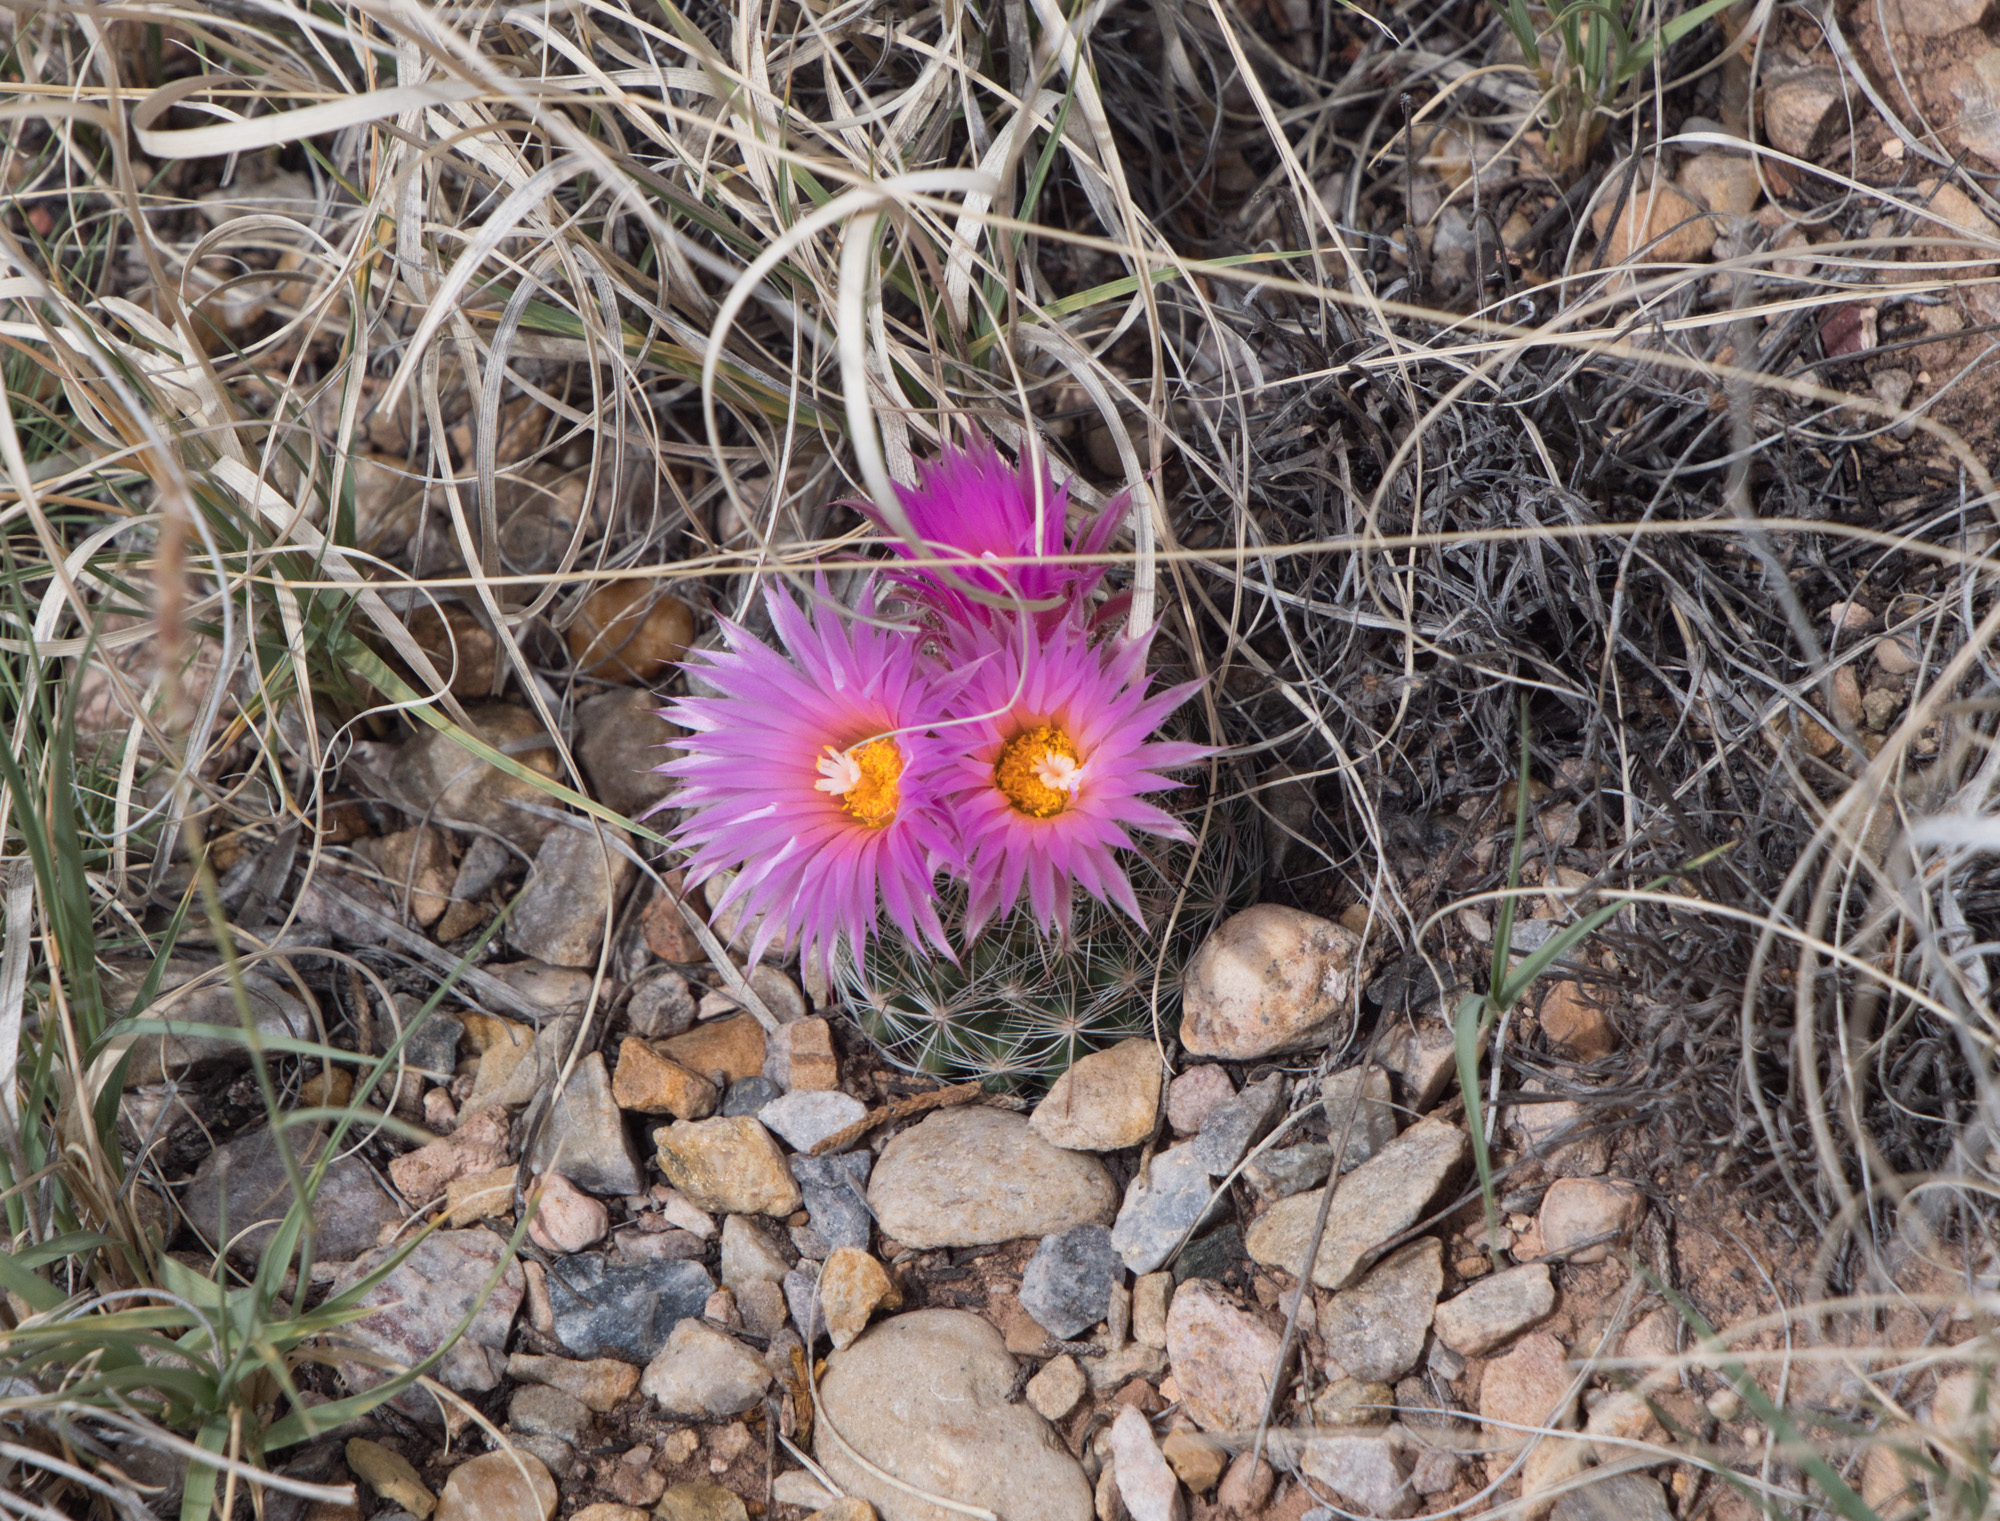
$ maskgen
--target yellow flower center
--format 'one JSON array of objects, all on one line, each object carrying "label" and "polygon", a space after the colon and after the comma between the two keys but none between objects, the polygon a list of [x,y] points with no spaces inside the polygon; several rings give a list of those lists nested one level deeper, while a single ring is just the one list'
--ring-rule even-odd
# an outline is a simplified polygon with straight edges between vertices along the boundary
[{"label": "yellow flower center", "polygon": [[814,787],[837,798],[848,815],[867,828],[884,828],[896,818],[899,804],[899,780],[905,761],[894,739],[884,737],[838,752],[829,745],[815,766],[821,778]]},{"label": "yellow flower center", "polygon": [[1045,819],[1060,814],[1075,801],[1086,771],[1073,739],[1060,725],[1046,724],[1018,733],[1004,744],[995,763],[994,782],[1015,810],[1032,818]]}]

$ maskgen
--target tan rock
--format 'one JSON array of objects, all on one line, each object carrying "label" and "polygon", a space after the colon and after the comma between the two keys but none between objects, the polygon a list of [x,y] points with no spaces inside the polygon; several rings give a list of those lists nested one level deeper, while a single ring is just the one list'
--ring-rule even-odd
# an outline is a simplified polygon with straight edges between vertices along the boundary
[{"label": "tan rock", "polygon": [[1601,240],[1610,229],[1603,262],[1614,266],[1635,259],[1644,263],[1684,263],[1705,257],[1713,247],[1719,231],[1710,213],[1669,184],[1658,179],[1648,184],[1643,175],[1618,213],[1617,225],[1612,229],[1613,200],[1604,201],[1593,215],[1593,229]]},{"label": "tan rock", "polygon": [[643,580],[610,582],[592,593],[565,632],[565,640],[581,674],[592,678],[628,683],[656,683],[674,663],[682,659],[694,636],[694,614],[685,602],[662,593],[656,585]]},{"label": "tan rock", "polygon": [[1765,138],[1774,146],[1793,157],[1808,158],[1824,122],[1844,98],[1843,81],[1838,67],[1824,66],[1767,72],[1760,98]]},{"label": "tan rock", "polygon": [[711,1080],[661,1053],[654,1044],[635,1036],[622,1040],[612,1081],[613,1099],[621,1109],[648,1114],[668,1114],[679,1120],[698,1120],[712,1115],[720,1094]]},{"label": "tan rock", "polygon": [[807,1521],[877,1521],[877,1510],[867,1502],[856,1497],[849,1496],[836,1500],[830,1505],[814,1513]]},{"label": "tan rock", "polygon": [[1151,1135],[1157,1120],[1164,1072],[1154,1040],[1142,1037],[1122,1041],[1105,1050],[1085,1055],[1060,1076],[1032,1114],[1030,1124],[1050,1143],[1070,1150],[1109,1151],[1140,1143]]},{"label": "tan rock", "polygon": [[1197,1494],[1204,1493],[1218,1484],[1229,1462],[1229,1452],[1217,1439],[1204,1433],[1182,1428],[1169,1433],[1161,1443],[1162,1454],[1188,1489]]},{"label": "tan rock", "polygon": [[1087,1391],[1087,1382],[1075,1359],[1068,1354],[1061,1354],[1047,1362],[1025,1387],[1026,1398],[1033,1408],[1051,1422],[1060,1420],[1072,1410]]},{"label": "tan rock", "polygon": [[1023,1118],[997,1109],[971,1105],[933,1113],[918,1125],[895,1136],[883,1150],[870,1176],[867,1201],[886,1235],[918,1249],[984,1244],[1057,1233],[1077,1224],[1110,1222],[1117,1210],[1118,1197],[1110,1175],[1094,1156],[1050,1146]]},{"label": "tan rock", "polygon": [[[677,905],[686,890],[684,873],[675,871],[664,874],[665,885],[648,903],[641,917],[641,934],[649,952],[664,961],[687,964],[701,962],[706,955]],[[693,906],[700,912],[698,898]]]},{"label": "tan rock", "polygon": [[1231,1431],[1257,1427],[1262,1418],[1280,1345],[1279,1331],[1207,1279],[1188,1279],[1176,1292],[1167,1322],[1167,1350],[1186,1412],[1205,1429]]},{"label": "tan rock", "polygon": [[863,1249],[848,1247],[836,1248],[825,1260],[818,1281],[820,1304],[827,1331],[836,1349],[845,1348],[860,1335],[876,1308],[898,1308],[902,1302],[901,1291],[880,1262]]},{"label": "tan rock", "polygon": [[828,1023],[824,1018],[800,1018],[784,1024],[768,1037],[763,1073],[788,1091],[831,1091],[839,1088],[839,1070]]},{"label": "tan rock", "polygon": [[1746,154],[1709,150],[1684,162],[1676,175],[1676,185],[1696,203],[1714,212],[1729,216],[1746,216],[1754,210],[1762,192],[1753,162]]},{"label": "tan rock", "polygon": [[713,1212],[786,1216],[801,1207],[802,1194],[774,1140],[761,1124],[747,1115],[677,1123],[654,1131],[660,1164],[670,1183],[700,1209]]},{"label": "tan rock", "polygon": [[754,1017],[746,1013],[708,1022],[658,1045],[659,1052],[695,1073],[709,1075],[721,1071],[728,1083],[763,1074],[767,1045],[764,1030]]},{"label": "tan rock", "polygon": [[638,1507],[612,1502],[598,1502],[578,1510],[571,1521],[647,1521],[648,1512]]},{"label": "tan rock", "polygon": [[1884,0],[1884,14],[1891,31],[1914,37],[1934,37],[1945,36],[1981,24],[1989,8],[1990,0]]},{"label": "tan rock", "polygon": [[456,1180],[447,1186],[445,1198],[445,1223],[448,1228],[463,1228],[481,1220],[511,1213],[518,1168],[510,1166]]},{"label": "tan rock", "polygon": [[1483,1441],[1495,1454],[1488,1458],[1489,1473],[1501,1473],[1536,1429],[1565,1427],[1573,1400],[1570,1390],[1572,1370],[1567,1366],[1563,1344],[1547,1332],[1535,1332],[1521,1338],[1507,1353],[1485,1364],[1479,1394],[1479,1412],[1487,1427]]},{"label": "tan rock", "polygon": [[1607,1254],[1607,1244],[1583,1245],[1603,1238],[1622,1239],[1642,1218],[1646,1204],[1643,1194],[1631,1183],[1594,1178],[1563,1178],[1552,1184],[1545,1194],[1538,1218],[1544,1254],[1567,1257],[1570,1262],[1581,1265],[1602,1261]]},{"label": "tan rock", "polygon": [[578,1189],[561,1173],[551,1172],[544,1175],[530,1192],[529,1201],[536,1206],[528,1228],[531,1238],[545,1250],[565,1255],[583,1251],[603,1238],[609,1231],[609,1213],[601,1202]]},{"label": "tan rock", "polygon": [[[491,829],[531,853],[556,825],[547,817],[517,803],[546,807],[548,799],[532,784],[500,771],[441,731],[425,729],[398,750],[390,772],[401,794],[417,805],[435,809],[434,820],[441,823],[464,822]],[[553,778],[557,770],[556,750],[537,719],[525,710],[506,703],[467,707],[474,735],[528,769]]]},{"label": "tan rock", "polygon": [[1343,1033],[1350,1022],[1355,984],[1362,971],[1360,938],[1333,922],[1280,905],[1259,904],[1233,915],[1209,935],[1184,972],[1182,1044],[1189,1053],[1240,1061],[1321,1044]]},{"label": "tan rock", "polygon": [[1134,1341],[1149,1347],[1164,1348],[1166,1344],[1166,1323],[1174,1286],[1171,1272],[1162,1271],[1142,1275],[1135,1280],[1132,1291],[1131,1333]]},{"label": "tan rock", "polygon": [[448,904],[455,875],[444,831],[434,826],[393,832],[373,842],[373,848],[367,852],[381,874],[380,886],[400,905],[404,905],[412,921],[426,927],[436,922]]},{"label": "tan rock", "polygon": [[400,1454],[383,1444],[363,1438],[352,1438],[345,1445],[345,1457],[350,1471],[382,1499],[398,1506],[423,1521],[437,1508],[437,1498],[423,1483],[416,1469]]},{"label": "tan rock", "polygon": [[1565,979],[1554,984],[1543,998],[1538,1013],[1542,1031],[1552,1044],[1579,1060],[1594,1061],[1609,1055],[1617,1046],[1617,1037],[1604,1010],[1594,999],[1601,995],[1598,990],[1588,989],[1573,979]]},{"label": "tan rock", "polygon": [[437,1521],[551,1521],[559,1502],[555,1483],[546,1465],[537,1457],[517,1449],[502,1449],[472,1458],[451,1472],[435,1512]]},{"label": "tan rock", "polygon": [[508,1357],[507,1374],[518,1382],[542,1384],[562,1391],[600,1415],[614,1410],[627,1399],[638,1386],[641,1369],[631,1364],[608,1358],[581,1360],[516,1352]]}]

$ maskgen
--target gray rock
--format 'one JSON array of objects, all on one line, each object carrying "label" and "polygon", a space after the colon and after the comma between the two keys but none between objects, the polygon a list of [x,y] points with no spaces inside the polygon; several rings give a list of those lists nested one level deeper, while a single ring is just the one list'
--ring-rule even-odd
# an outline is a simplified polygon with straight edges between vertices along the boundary
[{"label": "gray rock", "polygon": [[1118,1492],[1132,1521],[1184,1521],[1187,1513],[1178,1478],[1156,1443],[1147,1418],[1137,1407],[1126,1405],[1119,1413],[1111,1430],[1111,1453]]},{"label": "gray rock", "polygon": [[[235,1067],[250,1064],[238,1009],[230,983],[213,968],[189,962],[170,962],[153,1002],[137,1017],[166,1025],[166,1033],[138,1034],[129,1045],[124,1087],[129,1088],[171,1080],[199,1066]],[[251,971],[242,977],[242,988],[260,1039],[310,1039],[313,1032],[308,1009],[292,992],[273,979]],[[113,996],[128,1001],[135,995],[144,970],[118,964],[110,976]],[[181,991],[206,973],[209,979],[191,990]]]},{"label": "gray rock", "polygon": [[993,1108],[971,1106],[935,1112],[888,1143],[874,1169],[867,1198],[885,1234],[919,1249],[986,1244],[1056,1232],[1078,1223],[1104,1222],[1113,1216],[1117,1201],[1111,1176],[1093,1155],[1056,1148],[1034,1132],[1024,1118]]},{"label": "gray rock", "polygon": [[556,1338],[572,1355],[581,1358],[613,1357],[644,1364],[660,1352],[675,1324],[690,1316],[700,1316],[716,1285],[699,1262],[681,1260],[617,1261],[593,1254],[580,1254],[551,1261],[547,1269],[548,1291],[555,1320]]},{"label": "gray rock", "polygon": [[1548,1521],[1673,1521],[1661,1484],[1645,1474],[1626,1473],[1614,1475],[1563,1495],[1555,1501]]},{"label": "gray rock", "polygon": [[612,1096],[610,1077],[602,1054],[593,1051],[581,1059],[539,1133],[528,1166],[536,1175],[554,1168],[585,1192],[609,1196],[639,1194],[645,1184],[622,1114]]},{"label": "gray rock", "polygon": [[730,1084],[718,1112],[725,1117],[746,1116],[757,1116],[763,1108],[784,1095],[784,1089],[770,1079],[759,1074],[740,1079]]},{"label": "gray rock", "polygon": [[1257,1142],[1265,1137],[1286,1111],[1287,1087],[1283,1073],[1274,1073],[1250,1085],[1214,1108],[1205,1120],[1192,1146],[1209,1175],[1220,1178],[1230,1172]]},{"label": "gray rock", "polygon": [[[226,1229],[232,1251],[259,1260],[293,1199],[272,1131],[262,1126],[219,1147],[204,1160],[183,1195],[182,1206],[190,1225],[209,1246],[219,1244]],[[403,1211],[378,1183],[360,1156],[345,1156],[330,1163],[312,1203],[316,1260],[343,1263],[374,1247],[382,1226],[401,1220]],[[286,1135],[302,1174],[309,1171],[324,1148],[324,1132],[293,1128]]]},{"label": "gray rock", "polygon": [[1248,1061],[1277,1052],[1342,1043],[1351,1025],[1356,985],[1363,974],[1361,939],[1343,926],[1295,909],[1265,902],[1242,910],[1217,927],[1192,958],[1184,975],[1181,1041],[1189,1054]]},{"label": "gray rock", "polygon": [[[573,1446],[559,1437],[540,1435],[524,1435],[515,1439],[515,1445],[519,1450],[540,1460],[555,1479],[564,1479],[570,1477],[576,1466],[576,1453]],[[443,1516],[442,1508],[433,1516]],[[503,1509],[502,1514],[509,1513]]]},{"label": "gray rock", "polygon": [[[814,1423],[815,1456],[845,1493],[873,1503],[883,1521],[944,1521],[948,1514],[873,1476],[847,1456],[849,1446],[900,1481],[1015,1521],[1093,1521],[1092,1485],[1045,1420],[1025,1403],[1010,1403],[1016,1369],[998,1331],[978,1316],[962,1311],[931,1308],[881,1321],[843,1351],[833,1353],[819,1387],[827,1422]],[[828,1436],[829,1423],[844,1441]]]},{"label": "gray rock", "polygon": [[[440,1010],[434,1010],[412,1024],[406,1020],[405,1025],[408,1035],[402,1047],[402,1059],[407,1067],[447,1081],[456,1069],[464,1028],[459,1020]],[[378,1022],[376,1029],[377,1054],[385,1053],[395,1038],[396,1031],[384,1027],[385,1022]]]},{"label": "gray rock", "polygon": [[650,968],[636,983],[625,1010],[627,1022],[635,1034],[648,1039],[667,1039],[683,1033],[695,1023],[696,1003],[688,979],[671,967]]},{"label": "gray rock", "polygon": [[762,1361],[740,1342],[696,1319],[685,1319],[675,1326],[665,1347],[650,1361],[641,1379],[641,1390],[670,1414],[691,1418],[714,1419],[739,1414],[756,1406],[771,1378]]},{"label": "gray rock", "polygon": [[1329,1144],[1307,1142],[1296,1146],[1266,1151],[1246,1165],[1241,1178],[1260,1199],[1270,1201],[1285,1198],[1317,1186],[1325,1180],[1331,1169],[1332,1149]]},{"label": "gray rock", "polygon": [[558,967],[595,967],[604,930],[635,869],[621,847],[630,848],[629,836],[606,825],[603,842],[593,829],[564,826],[550,833],[539,848],[524,892],[506,929],[508,943],[523,953]]},{"label": "gray rock", "polygon": [[[496,769],[440,731],[425,729],[399,748],[391,767],[392,782],[416,813],[434,809],[438,822],[463,822],[487,827],[525,850],[534,851],[556,825],[547,815],[532,810],[547,807],[547,799],[534,785]],[[526,765],[554,774],[554,746],[537,719],[522,708],[504,704],[468,706],[473,732],[495,748]]]},{"label": "gray rock", "polygon": [[508,1421],[516,1431],[526,1435],[555,1437],[571,1444],[578,1443],[591,1421],[591,1411],[569,1393],[545,1385],[531,1384],[516,1389],[508,1404]]},{"label": "gray rock", "polygon": [[833,1249],[823,1236],[809,1226],[789,1226],[789,1235],[794,1247],[801,1257],[817,1262],[824,1262]]},{"label": "gray rock", "polygon": [[1442,1245],[1436,1237],[1424,1237],[1387,1256],[1355,1286],[1322,1302],[1318,1325],[1331,1359],[1354,1378],[1369,1382],[1393,1382],[1418,1364],[1443,1282]]},{"label": "gray rock", "polygon": [[486,1087],[477,1086],[461,1108],[461,1115],[465,1117],[494,1105],[515,1108],[531,1103],[551,1087],[567,1059],[581,1024],[579,1015],[562,1015],[551,1020],[537,1031],[528,1054],[499,1083]]},{"label": "gray rock", "polygon": [[1450,1026],[1442,1017],[1426,1015],[1411,1019],[1395,1016],[1377,1046],[1377,1061],[1396,1078],[1403,1106],[1417,1113],[1427,1112],[1438,1100],[1456,1073],[1456,1042]]},{"label": "gray rock", "polygon": [[1023,1271],[1019,1302],[1035,1321],[1058,1340],[1072,1340],[1107,1317],[1114,1288],[1122,1278],[1122,1266],[1109,1230],[1100,1225],[1084,1224],[1044,1237]]},{"label": "gray rock", "polygon": [[551,966],[532,958],[516,962],[491,964],[484,970],[529,1003],[554,1014],[580,1014],[587,1005],[594,985],[594,978],[590,973],[572,968]]},{"label": "gray rock", "polygon": [[[419,1241],[384,1278],[355,1301],[367,1314],[341,1328],[341,1336],[403,1368],[424,1362],[450,1343],[432,1374],[450,1388],[478,1393],[497,1387],[505,1367],[505,1344],[526,1288],[520,1263],[507,1260],[507,1241],[490,1230],[443,1230]],[[345,1294],[390,1261],[401,1248],[377,1248],[362,1255],[337,1274],[331,1293]],[[360,1392],[386,1380],[390,1374],[371,1366],[343,1361],[339,1367],[350,1389]],[[397,1408],[422,1421],[439,1419],[436,1400],[412,1388],[394,1400]],[[450,1340],[470,1315],[464,1335]]]},{"label": "gray rock", "polygon": [[875,1157],[864,1150],[821,1157],[793,1156],[788,1163],[801,1191],[813,1230],[832,1248],[849,1246],[867,1249],[874,1217],[869,1202],[868,1184]]},{"label": "gray rock", "polygon": [[1198,1224],[1211,1205],[1213,1186],[1207,1167],[1197,1152],[1197,1142],[1189,1142],[1155,1155],[1147,1171],[1135,1178],[1128,1189],[1112,1230],[1113,1243],[1127,1268],[1135,1274],[1151,1273],[1164,1263],[1185,1235]]},{"label": "gray rock", "polygon": [[818,1299],[818,1284],[821,1267],[820,1260],[802,1259],[783,1279],[782,1287],[792,1323],[810,1346],[829,1333]]},{"label": "gray rock", "polygon": [[[1329,1210],[1317,1257],[1311,1265],[1312,1281],[1321,1288],[1342,1289],[1357,1277],[1365,1257],[1414,1223],[1468,1156],[1469,1146],[1464,1131],[1441,1120],[1425,1119],[1395,1139],[1380,1154],[1341,1179]],[[1256,1220],[1246,1237],[1246,1249],[1253,1260],[1297,1274],[1301,1269],[1322,1193],[1321,1189],[1279,1201]]]},{"label": "gray rock", "polygon": [[1400,1518],[1415,1515],[1418,1499],[1410,1474],[1410,1461],[1398,1443],[1380,1434],[1359,1434],[1352,1436],[1316,1438],[1305,1443],[1299,1457],[1299,1473],[1331,1490],[1357,1512],[1365,1516]]},{"label": "gray rock", "polygon": [[658,715],[660,700],[643,687],[620,687],[583,701],[577,708],[578,740],[576,754],[598,801],[635,820],[670,792],[673,782],[652,769],[680,753],[664,748],[684,732]]},{"label": "gray rock", "polygon": [[1557,1297],[1547,1264],[1533,1262],[1482,1278],[1454,1297],[1436,1307],[1434,1324],[1440,1341],[1466,1357],[1482,1356],[1553,1313]]},{"label": "gray rock", "polygon": [[796,1151],[805,1152],[821,1140],[838,1132],[866,1116],[867,1108],[859,1100],[838,1091],[800,1089],[774,1100],[758,1111],[760,1121]]},{"label": "gray rock", "polygon": [[1372,1066],[1329,1074],[1322,1082],[1321,1093],[1330,1144],[1344,1133],[1348,1140],[1341,1159],[1341,1173],[1349,1172],[1378,1153],[1396,1136],[1397,1129],[1390,1078],[1383,1068]]}]

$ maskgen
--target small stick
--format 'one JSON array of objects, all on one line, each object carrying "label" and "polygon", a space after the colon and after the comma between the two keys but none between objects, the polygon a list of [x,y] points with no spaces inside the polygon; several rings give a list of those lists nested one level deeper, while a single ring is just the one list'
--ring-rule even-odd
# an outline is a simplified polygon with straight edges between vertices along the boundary
[{"label": "small stick", "polygon": [[978,1099],[984,1091],[980,1083],[970,1082],[895,1101],[865,1115],[860,1119],[822,1139],[810,1148],[810,1155],[819,1156],[848,1146],[879,1125],[933,1109],[960,1105]]}]

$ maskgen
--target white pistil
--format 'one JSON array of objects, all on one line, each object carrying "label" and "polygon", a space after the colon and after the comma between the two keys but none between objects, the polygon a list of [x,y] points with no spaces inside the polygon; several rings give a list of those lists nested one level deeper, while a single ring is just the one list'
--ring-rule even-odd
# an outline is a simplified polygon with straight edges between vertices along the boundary
[{"label": "white pistil", "polygon": [[862,779],[862,768],[849,751],[834,751],[829,745],[825,755],[817,761],[816,768],[822,779],[814,784],[815,789],[836,797],[843,796],[852,790]]},{"label": "white pistil", "polygon": [[1045,755],[1035,764],[1034,770],[1037,781],[1051,790],[1065,793],[1075,799],[1082,782],[1084,767],[1068,756],[1052,752]]}]

